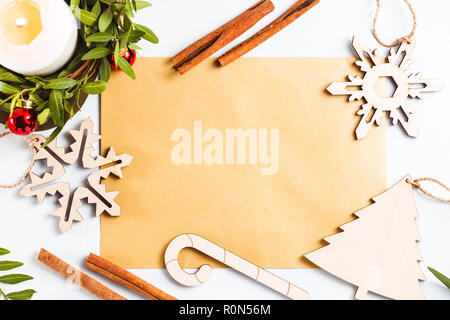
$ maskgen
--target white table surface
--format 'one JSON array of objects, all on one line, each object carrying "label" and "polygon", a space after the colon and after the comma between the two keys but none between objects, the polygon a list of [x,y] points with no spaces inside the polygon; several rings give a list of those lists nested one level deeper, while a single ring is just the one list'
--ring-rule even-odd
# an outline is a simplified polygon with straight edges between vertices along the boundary
[{"label": "white table surface", "polygon": [[[63,259],[131,299],[141,299],[140,296],[97,275],[83,267],[85,258],[90,252],[99,253],[100,237],[100,220],[94,217],[88,205],[81,210],[87,221],[75,225],[69,233],[61,235],[57,228],[57,220],[48,214],[57,206],[54,198],[49,198],[40,206],[34,198],[23,198],[18,193],[20,189],[0,190],[0,247],[9,248],[13,253],[6,258],[26,262],[18,271],[35,276],[34,280],[15,286],[14,290],[33,288],[38,291],[35,299],[91,299],[96,298],[73,285],[35,260],[40,248],[45,248]],[[283,31],[250,53],[250,56],[298,56],[303,57],[354,56],[350,45],[353,34],[361,36],[373,47],[378,46],[370,31],[376,0],[322,0],[320,4]],[[388,137],[387,180],[391,185],[410,172],[414,177],[431,176],[450,183],[450,125],[450,89],[448,86],[438,93],[426,94],[425,99],[412,102],[417,109],[415,119],[422,130],[419,139],[411,139],[398,127],[389,126]],[[172,56],[179,50],[249,7],[257,0],[153,0],[153,7],[143,10],[137,17],[137,22],[151,26],[161,39],[159,46],[143,43],[143,56]],[[450,38],[448,34],[450,27],[450,2],[446,0],[411,0],[418,14],[417,44],[413,56],[415,60],[410,72],[422,71],[427,78],[440,78],[445,84],[450,84]],[[448,248],[450,241],[450,206],[416,193],[417,204],[421,217],[418,222],[424,241],[419,245],[424,258],[422,267],[428,279],[422,285],[428,299],[450,299],[450,292],[439,283],[425,267],[430,266],[450,275],[450,256]],[[181,299],[283,299],[284,297],[231,270],[215,270],[210,280],[201,287],[187,288],[176,284],[164,270],[132,270],[137,274],[162,289]],[[308,290],[313,299],[353,299],[354,287],[318,269],[303,270],[272,270],[277,274]],[[28,165],[31,153],[21,139],[14,137],[0,139],[0,183],[13,183]],[[390,40],[409,32],[411,18],[401,0],[381,1],[385,5],[380,18],[380,34]],[[91,116],[99,129],[99,98],[91,97],[78,115],[67,124],[67,128],[77,127],[84,118]],[[289,7],[294,0],[273,0],[277,10],[244,35],[251,35]],[[82,182],[87,173],[76,166],[68,167],[67,177],[73,188]],[[14,289],[1,285],[6,292]],[[369,299],[379,299],[376,295],[370,294]]]}]

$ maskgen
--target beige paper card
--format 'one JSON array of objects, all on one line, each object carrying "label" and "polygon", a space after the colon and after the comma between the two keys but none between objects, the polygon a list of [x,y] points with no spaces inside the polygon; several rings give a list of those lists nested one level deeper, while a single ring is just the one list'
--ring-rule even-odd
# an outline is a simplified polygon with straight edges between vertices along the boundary
[{"label": "beige paper card", "polygon": [[[337,232],[337,227],[352,220],[352,213],[368,205],[371,197],[384,191],[386,187],[386,129],[384,125],[373,130],[365,140],[355,141],[354,132],[358,118],[355,114],[361,103],[348,103],[346,97],[335,97],[325,93],[325,88],[333,81],[355,71],[350,58],[245,58],[220,70],[209,60],[182,77],[170,69],[167,58],[140,58],[135,66],[138,81],[129,80],[123,73],[114,73],[107,91],[102,96],[101,126],[104,150],[112,144],[119,151],[134,155],[133,164],[125,170],[127,179],[106,181],[108,188],[121,191],[117,200],[121,207],[121,218],[101,217],[101,255],[127,268],[164,268],[164,251],[171,240],[184,232],[197,234],[264,268],[299,268],[312,266],[301,256],[322,246],[321,239]],[[180,260],[183,267],[198,268],[205,258],[195,252],[182,252]]]}]

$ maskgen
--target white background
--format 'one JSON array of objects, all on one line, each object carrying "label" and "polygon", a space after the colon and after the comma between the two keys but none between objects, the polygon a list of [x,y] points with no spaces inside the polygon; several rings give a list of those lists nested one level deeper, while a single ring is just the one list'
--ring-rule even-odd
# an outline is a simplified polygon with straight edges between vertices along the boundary
[{"label": "white background", "polygon": [[[49,198],[39,207],[35,198],[24,198],[18,195],[19,189],[0,191],[0,245],[14,252],[6,258],[26,262],[17,272],[33,275],[36,279],[14,287],[0,286],[6,291],[29,288],[37,289],[36,299],[91,299],[96,298],[80,289],[76,288],[35,260],[41,247],[47,249],[71,264],[96,278],[128,298],[142,299],[137,295],[91,272],[82,266],[89,252],[99,253],[100,235],[100,221],[89,207],[81,210],[86,219],[84,223],[77,223],[68,234],[61,235],[57,229],[57,219],[48,214],[57,206],[53,198]],[[354,56],[350,45],[353,34],[361,36],[374,48],[378,45],[371,35],[371,25],[376,6],[376,0],[322,0],[320,4],[283,31],[250,53],[251,56],[298,56],[303,57]],[[450,184],[450,125],[450,89],[447,85],[441,92],[426,94],[425,100],[414,100],[413,105],[418,109],[415,118],[422,130],[418,139],[408,138],[400,128],[389,126],[387,158],[389,184],[393,184],[410,172],[414,177],[433,176]],[[152,27],[161,40],[159,46],[143,43],[142,56],[172,56],[192,42],[254,4],[257,0],[153,0],[153,7],[145,9],[137,16],[137,22]],[[446,0],[412,0],[418,16],[417,44],[413,56],[415,60],[410,72],[422,71],[427,78],[440,78],[446,85],[450,83],[449,61],[450,53],[450,2]],[[424,241],[419,244],[425,261],[421,265],[429,279],[422,284],[428,299],[450,299],[450,293],[425,268],[431,266],[450,275],[450,255],[448,249],[450,238],[450,206],[416,193],[417,204],[421,217],[418,222]],[[215,270],[210,280],[199,288],[185,288],[175,283],[164,270],[132,270],[156,286],[181,299],[279,299],[284,297],[230,270]],[[272,270],[277,274],[291,281],[310,292],[313,299],[353,299],[354,287],[317,269],[307,270]],[[8,137],[0,140],[0,183],[14,183],[28,165],[31,153],[19,137]],[[412,21],[409,13],[401,0],[384,0],[380,20],[379,34],[389,41],[408,33]],[[91,97],[78,115],[67,124],[67,128],[77,127],[82,119],[91,116],[99,130],[99,98]],[[286,10],[295,0],[273,0],[277,9],[234,43],[238,42],[255,32]],[[68,167],[67,181],[74,187],[82,182],[87,173],[76,166]],[[369,298],[380,298],[369,294]],[[101,112],[109,112],[105,107]]]}]

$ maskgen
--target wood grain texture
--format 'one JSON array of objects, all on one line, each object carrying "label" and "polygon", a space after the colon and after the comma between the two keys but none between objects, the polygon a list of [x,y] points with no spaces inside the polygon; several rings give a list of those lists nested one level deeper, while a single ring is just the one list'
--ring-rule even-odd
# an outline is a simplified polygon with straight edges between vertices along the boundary
[{"label": "wood grain texture", "polygon": [[[125,170],[126,179],[109,179],[106,183],[109,189],[120,191],[121,218],[111,218],[104,214],[101,223],[101,252],[103,257],[127,269],[142,268],[164,268],[163,254],[171,239],[186,232],[198,234],[265,269],[290,268],[309,268],[313,265],[301,256],[323,246],[322,236],[335,232],[337,226],[352,220],[352,212],[371,203],[367,195],[378,194],[386,190],[386,131],[385,126],[375,128],[369,137],[356,143],[351,129],[354,125],[359,102],[348,103],[344,97],[333,97],[324,91],[329,82],[343,74],[357,72],[353,58],[244,58],[221,70],[216,70],[213,57],[196,67],[195,71],[182,76],[167,67],[167,58],[141,58],[136,62],[135,69],[138,80],[134,81],[121,73],[114,73],[102,100],[108,111],[102,113],[102,144],[106,147],[113,144],[118,150],[125,150],[134,156],[133,164]],[[180,141],[170,140],[175,130],[184,129],[191,134],[192,143],[196,135],[201,142],[203,134],[219,128],[225,138],[227,129],[267,129],[269,138],[271,129],[280,129],[279,172],[272,176],[261,176],[261,170],[268,167],[267,163],[236,165],[204,164],[198,165],[176,165],[170,160],[173,149]],[[186,249],[178,258],[183,267],[194,268],[206,263],[224,269],[224,265]],[[194,122],[203,119],[203,133],[194,135]],[[123,110],[123,102],[140,107]],[[245,149],[248,157],[251,150],[247,141]],[[212,143],[204,141],[203,152]],[[270,151],[270,140],[264,148]],[[267,234],[271,235],[272,241],[267,242]],[[148,92],[143,100],[141,92]]]},{"label": "wood grain texture", "polygon": [[89,276],[73,267],[46,250],[42,248],[38,256],[38,260],[42,263],[65,278],[71,281],[75,284],[79,286],[92,294],[103,300],[128,300]]},{"label": "wood grain texture", "polygon": [[418,280],[426,280],[419,263],[422,259],[417,243],[421,238],[416,221],[419,216],[415,203],[412,185],[406,181],[412,177],[407,176],[394,186],[375,198],[373,204],[355,213],[357,219],[340,227],[343,232],[331,236],[324,239],[329,245],[304,256],[321,268],[338,277],[358,287],[355,297],[359,299],[364,299],[369,291],[389,298],[406,300],[426,298]]},{"label": "wood grain texture", "polygon": [[92,270],[97,272],[120,284],[125,286],[153,300],[177,300],[177,299],[152,285],[141,278],[115,264],[101,257],[91,253],[87,258],[85,266]]},{"label": "wood grain texture", "polygon": [[299,0],[277,19],[256,34],[233,48],[217,59],[220,66],[225,66],[231,63],[237,59],[255,48],[282,30],[300,17],[314,6],[319,3],[319,0]]},{"label": "wood grain texture", "polygon": [[[111,216],[120,216],[120,206],[114,201],[120,192],[107,192],[101,181],[111,175],[122,178],[122,169],[130,164],[133,158],[127,154],[117,155],[113,147],[110,148],[106,156],[91,156],[95,150],[93,144],[100,140],[101,136],[93,133],[94,122],[88,117],[81,124],[79,130],[69,130],[74,141],[67,150],[63,147],[58,147],[56,139],[43,148],[46,139],[41,135],[34,135],[33,139],[37,139],[35,160],[44,160],[49,170],[42,175],[30,173],[30,182],[21,189],[20,194],[26,197],[36,197],[41,205],[47,195],[53,196],[60,194],[58,201],[60,206],[50,214],[59,218],[59,228],[62,233],[68,232],[72,227],[74,221],[80,222],[84,220],[78,209],[83,205],[82,201],[86,199],[89,204],[95,205],[96,217],[106,212]],[[87,178],[87,187],[79,186],[72,194],[69,182],[58,182],[66,174],[64,165],[72,165],[79,160],[83,168],[91,169],[102,166],[108,166],[91,173]]]},{"label": "wood grain texture", "polygon": [[222,48],[230,43],[249,29],[265,16],[274,10],[274,4],[269,0],[262,0],[232,20],[195,42],[172,58],[171,61],[175,64],[174,69],[178,71],[180,74],[184,74]]},{"label": "wood grain texture", "polygon": [[[414,73],[407,76],[406,72],[413,62],[411,55],[415,45],[414,41],[401,43],[397,48],[391,48],[387,57],[380,56],[378,49],[373,50],[360,38],[354,36],[352,45],[359,58],[355,63],[365,75],[363,77],[348,75],[349,82],[334,82],[326,90],[333,95],[347,95],[349,101],[359,100],[364,103],[356,114],[361,116],[359,124],[355,131],[357,139],[362,139],[366,137],[373,126],[383,124],[386,111],[392,120],[393,125],[400,124],[408,135],[415,138],[419,135],[419,127],[412,117],[416,110],[409,104],[408,97],[423,99],[423,93],[440,91],[444,85],[439,79],[424,79],[422,73]],[[383,78],[387,78],[391,80],[395,90],[391,96],[380,95],[376,89],[377,82]]]},{"label": "wood grain texture", "polygon": [[181,251],[186,248],[193,248],[225,264],[239,272],[272,289],[294,300],[304,300],[309,299],[309,293],[293,284],[258,266],[197,235],[193,234],[183,234],[174,239],[167,248],[165,254],[165,261],[166,267],[170,275],[177,281],[186,286],[197,286],[206,282],[209,278],[212,272],[212,267],[208,265],[202,265],[197,272],[192,274],[184,271],[181,267],[178,261],[178,256]]}]

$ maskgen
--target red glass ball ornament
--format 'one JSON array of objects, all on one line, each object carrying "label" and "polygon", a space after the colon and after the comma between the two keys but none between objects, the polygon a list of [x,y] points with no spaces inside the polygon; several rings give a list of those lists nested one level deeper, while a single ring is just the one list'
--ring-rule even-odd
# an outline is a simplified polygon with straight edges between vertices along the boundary
[{"label": "red glass ball ornament", "polygon": [[[131,49],[125,49],[121,54],[121,55],[132,67],[135,62],[137,57],[137,56],[135,51]],[[121,70],[119,66],[115,64],[114,54],[110,54],[108,57],[108,61],[112,69],[119,71]]]},{"label": "red glass ball ornament", "polygon": [[37,114],[35,110],[28,108],[16,108],[8,119],[7,123],[9,128],[14,134],[21,135],[29,135],[35,131],[39,124],[37,118]]}]

